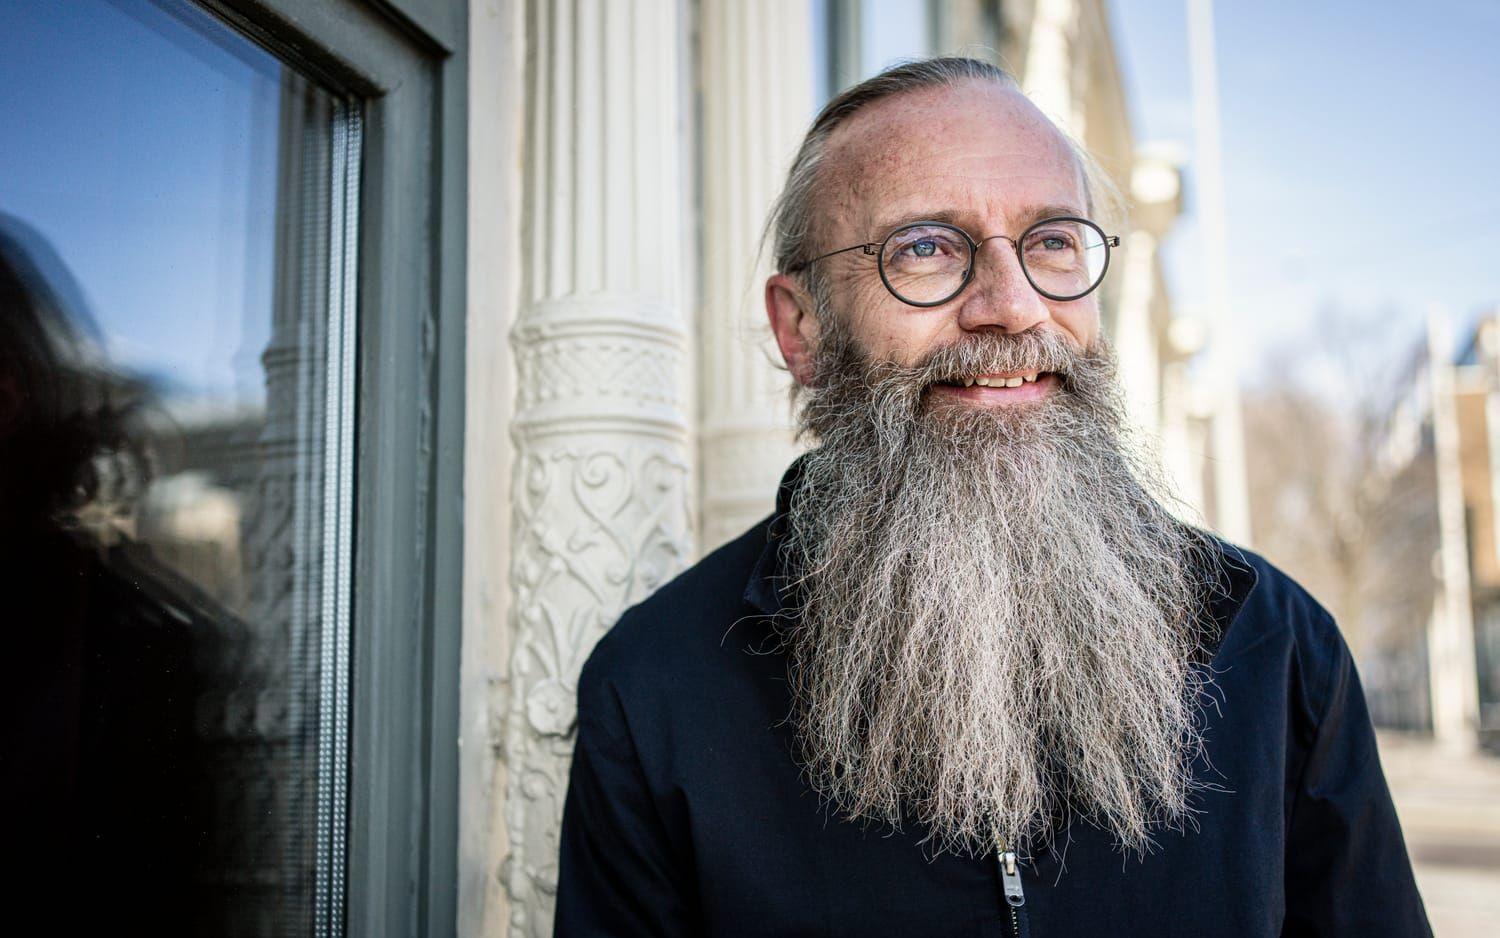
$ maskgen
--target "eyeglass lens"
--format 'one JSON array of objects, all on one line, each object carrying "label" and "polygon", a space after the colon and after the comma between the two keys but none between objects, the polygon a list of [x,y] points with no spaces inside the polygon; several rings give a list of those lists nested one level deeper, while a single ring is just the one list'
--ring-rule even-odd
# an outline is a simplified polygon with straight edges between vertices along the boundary
[{"label": "eyeglass lens", "polygon": [[[896,230],[885,241],[881,256],[881,267],[888,289],[905,302],[924,305],[944,302],[961,290],[974,259],[970,241],[958,230],[934,224],[915,224]],[[1020,239],[1019,252],[1023,269],[1034,287],[1044,295],[1060,301],[1080,297],[1095,288],[1103,277],[1108,252],[1102,232],[1089,223],[1075,220],[1049,220],[1029,228]]]}]

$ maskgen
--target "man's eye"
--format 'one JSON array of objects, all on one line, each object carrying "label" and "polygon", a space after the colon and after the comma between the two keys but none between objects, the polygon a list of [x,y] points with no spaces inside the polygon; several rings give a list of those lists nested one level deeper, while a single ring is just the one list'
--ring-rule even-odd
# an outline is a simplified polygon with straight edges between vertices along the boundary
[{"label": "man's eye", "polygon": [[1046,251],[1058,251],[1071,249],[1075,243],[1073,238],[1064,232],[1044,232],[1033,235],[1030,241],[1029,247],[1036,248]]},{"label": "man's eye", "polygon": [[936,232],[930,230],[899,233],[891,238],[888,243],[888,257],[897,258],[908,261],[937,259],[957,257],[964,253],[964,246],[945,232]]}]

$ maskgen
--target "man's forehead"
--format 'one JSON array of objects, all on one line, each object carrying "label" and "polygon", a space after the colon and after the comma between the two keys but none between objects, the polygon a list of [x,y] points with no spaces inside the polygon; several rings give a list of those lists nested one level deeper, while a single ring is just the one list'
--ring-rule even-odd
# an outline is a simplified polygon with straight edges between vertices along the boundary
[{"label": "man's forehead", "polygon": [[827,223],[872,237],[880,223],[936,211],[1014,222],[1041,207],[1069,207],[1083,213],[1086,199],[1081,169],[1069,142],[1019,91],[991,83],[974,82],[899,95],[874,103],[836,131],[829,143],[823,197]]}]

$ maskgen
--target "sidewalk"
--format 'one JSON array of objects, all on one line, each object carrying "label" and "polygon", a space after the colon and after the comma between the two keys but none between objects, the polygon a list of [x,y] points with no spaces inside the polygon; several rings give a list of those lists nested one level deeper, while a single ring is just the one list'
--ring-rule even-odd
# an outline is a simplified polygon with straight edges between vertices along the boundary
[{"label": "sidewalk", "polygon": [[1459,755],[1444,751],[1424,737],[1393,733],[1380,734],[1381,760],[1398,810],[1420,888],[1437,938],[1488,938],[1500,933],[1500,759],[1483,754]]}]

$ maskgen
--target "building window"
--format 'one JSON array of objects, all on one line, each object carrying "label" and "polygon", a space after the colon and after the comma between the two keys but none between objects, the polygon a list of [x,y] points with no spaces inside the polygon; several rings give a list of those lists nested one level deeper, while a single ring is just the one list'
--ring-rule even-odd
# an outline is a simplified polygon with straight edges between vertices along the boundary
[{"label": "building window", "polygon": [[[362,104],[324,88],[202,10],[187,3],[143,0],[25,0],[0,6],[0,126],[0,511],[10,633],[21,637],[6,655],[6,715],[20,728],[5,747],[23,834],[8,847],[33,859],[40,896],[56,897],[54,929],[241,935],[343,934],[349,776],[355,482],[357,217]],[[84,884],[61,873],[86,870]]]}]

